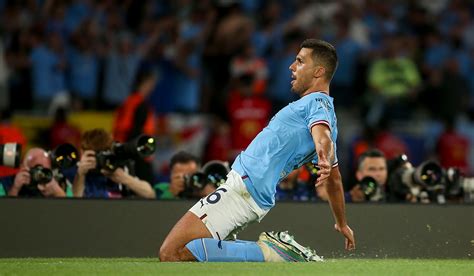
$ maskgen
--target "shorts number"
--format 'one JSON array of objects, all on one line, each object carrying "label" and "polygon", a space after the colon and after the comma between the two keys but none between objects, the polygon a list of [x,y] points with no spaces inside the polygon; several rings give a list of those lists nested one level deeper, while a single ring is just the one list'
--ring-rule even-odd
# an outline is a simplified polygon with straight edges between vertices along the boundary
[{"label": "shorts number", "polygon": [[206,201],[210,204],[214,204],[218,202],[221,198],[220,190],[221,191],[224,193],[228,191],[224,188],[218,188],[206,198]]}]

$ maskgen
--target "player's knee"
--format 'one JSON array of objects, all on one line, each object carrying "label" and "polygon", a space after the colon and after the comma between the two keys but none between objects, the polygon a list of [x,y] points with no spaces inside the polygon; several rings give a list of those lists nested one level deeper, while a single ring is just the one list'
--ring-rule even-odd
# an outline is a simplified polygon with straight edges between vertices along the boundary
[{"label": "player's knee", "polygon": [[160,248],[159,253],[159,257],[160,261],[165,262],[169,262],[178,261],[177,259],[178,257],[177,250],[173,250],[175,249],[168,247],[170,246],[162,245]]}]

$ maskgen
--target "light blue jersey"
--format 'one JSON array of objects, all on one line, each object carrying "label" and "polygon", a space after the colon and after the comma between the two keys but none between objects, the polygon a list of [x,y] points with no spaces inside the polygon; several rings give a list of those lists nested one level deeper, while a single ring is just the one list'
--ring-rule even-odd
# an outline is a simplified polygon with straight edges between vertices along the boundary
[{"label": "light blue jersey", "polygon": [[[260,207],[267,210],[274,206],[276,189],[277,184],[292,171],[313,160],[317,161],[315,146],[310,131],[312,126],[319,124],[324,124],[329,126],[331,133],[331,138],[334,145],[334,153],[336,153],[337,123],[333,102],[333,98],[324,93],[311,93],[288,105],[277,113],[263,130],[258,134],[245,151],[241,152],[231,167],[242,176],[249,192]],[[337,154],[332,166],[337,166]]]}]

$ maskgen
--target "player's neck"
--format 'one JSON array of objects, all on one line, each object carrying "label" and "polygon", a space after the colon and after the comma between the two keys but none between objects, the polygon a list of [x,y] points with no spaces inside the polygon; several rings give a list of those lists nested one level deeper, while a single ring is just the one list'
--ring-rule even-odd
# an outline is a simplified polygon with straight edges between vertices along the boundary
[{"label": "player's neck", "polygon": [[314,93],[323,93],[329,95],[329,85],[316,85],[311,87],[301,94],[301,97],[303,97],[309,94]]}]

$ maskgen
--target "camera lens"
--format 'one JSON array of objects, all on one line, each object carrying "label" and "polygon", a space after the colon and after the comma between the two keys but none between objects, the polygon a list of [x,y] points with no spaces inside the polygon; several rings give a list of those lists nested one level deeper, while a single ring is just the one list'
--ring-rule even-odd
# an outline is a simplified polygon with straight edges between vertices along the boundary
[{"label": "camera lens", "polygon": [[79,154],[76,148],[72,145],[68,143],[58,146],[52,153],[52,158],[54,165],[60,168],[64,169],[69,168],[76,164],[77,163]]},{"label": "camera lens", "polygon": [[42,166],[38,165],[30,169],[31,181],[32,183],[37,184],[44,184],[48,183],[52,180],[53,176],[53,173],[51,169],[45,168]]},{"label": "camera lens", "polygon": [[149,156],[155,152],[156,148],[156,142],[154,137],[144,135],[140,137],[137,142],[137,151],[141,156],[145,156],[145,157]]},{"label": "camera lens", "polygon": [[205,174],[201,172],[200,172],[193,173],[195,174],[185,176],[185,185],[189,188],[200,190],[204,188],[204,187],[207,183],[207,178]]},{"label": "camera lens", "polygon": [[442,169],[440,165],[433,161],[425,161],[415,169],[414,177],[415,181],[421,185],[431,186],[439,184],[441,180],[442,174]]},{"label": "camera lens", "polygon": [[225,182],[227,178],[227,174],[229,173],[229,169],[226,163],[217,160],[213,160],[211,161],[210,161],[204,165],[202,170],[207,179],[207,181],[217,186],[222,185],[220,184],[226,183]]},{"label": "camera lens", "polygon": [[5,144],[0,144],[0,165],[17,168],[19,165],[20,161],[21,149],[21,145],[16,143],[7,143]]},{"label": "camera lens", "polygon": [[360,185],[362,191],[367,199],[369,199],[373,196],[374,196],[377,190],[377,183],[375,179],[369,176],[366,176],[361,180]]}]

